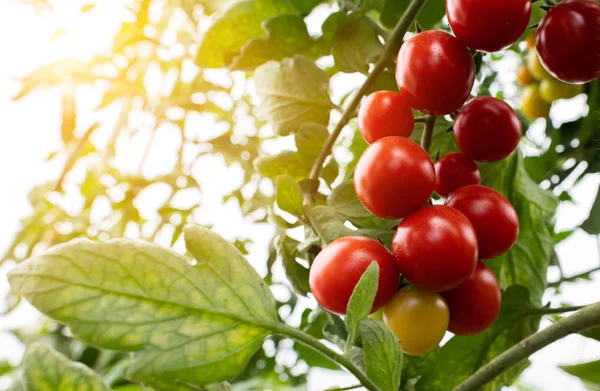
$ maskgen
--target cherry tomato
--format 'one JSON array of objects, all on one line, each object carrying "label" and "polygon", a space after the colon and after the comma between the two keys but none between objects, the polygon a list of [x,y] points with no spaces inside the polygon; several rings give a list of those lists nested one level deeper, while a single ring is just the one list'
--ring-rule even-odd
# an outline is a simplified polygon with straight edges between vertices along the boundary
[{"label": "cherry tomato", "polygon": [[500,160],[511,154],[517,147],[522,135],[522,125],[516,113],[506,102],[493,97],[483,96],[471,100],[461,111],[456,118],[453,126],[455,138],[458,146],[464,154],[476,161],[491,162]]},{"label": "cherry tomato", "polygon": [[478,262],[477,266],[473,274],[464,282],[455,288],[441,293],[449,308],[450,314],[450,320],[448,330],[457,335],[474,335],[483,332],[491,326],[498,316],[501,308],[501,290],[497,279],[493,272],[483,262]]},{"label": "cherry tomato", "polygon": [[393,136],[410,137],[414,127],[414,118],[412,110],[406,99],[399,93],[391,91],[378,91],[369,95],[361,106],[358,115],[359,130],[366,141],[370,144],[386,136]]},{"label": "cherry tomato", "polygon": [[519,231],[519,223],[517,214],[513,206],[503,195],[492,189],[481,185],[470,185],[454,191],[446,200],[445,205],[452,207],[463,213],[473,225],[476,233],[479,250],[479,259],[487,259],[496,257],[508,251],[516,241]]},{"label": "cherry tomato", "polygon": [[462,153],[454,152],[456,153],[450,153],[444,156],[437,161],[434,166],[436,175],[435,190],[440,196],[447,197],[453,191],[459,188],[467,185],[478,184],[481,182],[481,177],[480,172],[475,162]]},{"label": "cherry tomato", "polygon": [[457,210],[447,206],[437,205],[422,208],[405,218],[399,225],[393,239],[392,246],[394,256],[399,270],[410,282],[427,290],[440,291],[452,289],[468,278],[475,268],[478,259],[477,240],[474,228],[466,217]]},{"label": "cherry tomato", "polygon": [[518,67],[517,72],[517,80],[519,84],[524,85],[528,85],[532,83],[533,82],[533,78],[531,74],[525,65],[522,64]]},{"label": "cherry tomato", "polygon": [[448,0],[446,4],[447,17],[451,28],[457,38],[467,46],[473,49],[488,52],[494,52],[505,48],[516,42],[526,30],[530,19],[532,8],[532,0]]},{"label": "cherry tomato", "polygon": [[535,48],[536,40],[536,34],[534,30],[532,33],[530,33],[526,39],[526,46],[528,49],[532,49]]},{"label": "cherry tomato", "polygon": [[362,275],[374,260],[378,263],[380,270],[378,289],[371,312],[376,311],[392,298],[396,292],[399,284],[399,273],[394,262],[394,258],[382,244],[372,238],[353,236],[338,239],[330,243],[317,255],[310,269],[309,282],[311,290],[317,301],[322,307],[332,312],[340,314],[346,314],[347,306],[354,289]]},{"label": "cherry tomato", "polygon": [[600,3],[593,0],[565,0],[550,9],[541,21],[537,30],[536,47],[541,61],[551,74],[562,81],[573,83],[583,83],[591,81],[600,76],[600,40],[598,35],[600,30]]},{"label": "cherry tomato", "polygon": [[437,347],[444,336],[449,322],[449,308],[441,296],[434,292],[425,290],[415,286],[409,286],[400,290],[384,307],[383,320],[389,329],[397,336],[404,353],[411,355],[422,355]]},{"label": "cherry tomato", "polygon": [[527,55],[526,62],[527,68],[532,76],[537,80],[543,80],[552,77],[544,67],[540,61],[537,52],[534,50],[530,50]]},{"label": "cherry tomato", "polygon": [[570,99],[574,97],[583,92],[583,85],[579,84],[571,84],[565,83],[556,79],[546,79],[542,80],[539,86],[539,94],[546,102],[551,103],[557,100],[562,99]]},{"label": "cherry tomato", "polygon": [[400,48],[396,68],[396,79],[401,93],[406,96],[411,106],[415,109],[433,115],[444,115],[452,113],[460,108],[468,98],[473,86],[475,77],[475,66],[470,52],[463,44],[454,37],[443,31],[430,30],[419,33],[407,40]]},{"label": "cherry tomato", "polygon": [[354,184],[357,195],[362,204],[372,213],[383,218],[394,219],[403,217],[416,210],[425,204],[433,193],[435,178],[434,166],[428,153],[416,143],[404,137],[385,137],[375,142],[367,148],[357,163],[354,175]]},{"label": "cherry tomato", "polygon": [[547,102],[540,96],[539,89],[538,85],[531,85],[526,87],[523,91],[521,95],[521,110],[524,115],[528,118],[532,120],[539,118],[544,118],[548,117],[551,109],[551,104]]}]

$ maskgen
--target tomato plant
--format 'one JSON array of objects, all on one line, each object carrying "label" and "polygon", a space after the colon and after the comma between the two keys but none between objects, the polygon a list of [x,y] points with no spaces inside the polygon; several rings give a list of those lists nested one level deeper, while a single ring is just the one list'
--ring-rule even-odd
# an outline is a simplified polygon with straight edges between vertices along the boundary
[{"label": "tomato plant", "polygon": [[370,144],[384,137],[393,136],[410,137],[414,126],[414,117],[410,106],[402,94],[391,91],[377,91],[368,96],[362,104],[358,114],[358,119],[359,129],[365,140]]},{"label": "tomato plant", "polygon": [[468,185],[479,184],[481,181],[481,174],[476,164],[468,157],[462,153],[455,152],[447,154],[438,160],[434,165],[436,177],[435,188],[435,192],[446,198],[450,193],[459,188]]}]

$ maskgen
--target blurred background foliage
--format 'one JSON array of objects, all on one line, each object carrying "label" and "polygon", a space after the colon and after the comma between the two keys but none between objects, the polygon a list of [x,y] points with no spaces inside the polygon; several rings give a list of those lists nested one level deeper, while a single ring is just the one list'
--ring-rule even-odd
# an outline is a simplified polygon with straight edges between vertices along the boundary
[{"label": "blurred background foliage", "polygon": [[[312,165],[328,135],[328,125],[337,121],[344,103],[354,90],[332,90],[333,81],[345,73],[366,73],[382,51],[383,43],[410,1],[406,0],[248,0],[239,2],[211,0],[123,0],[124,20],[109,52],[99,53],[89,61],[66,58],[41,66],[20,80],[22,87],[13,100],[18,100],[39,89],[58,89],[62,97],[62,147],[46,157],[63,165],[61,174],[32,189],[28,197],[34,212],[22,220],[21,229],[0,262],[18,263],[37,252],[80,236],[101,240],[127,236],[177,246],[185,223],[201,220],[203,201],[211,189],[200,188],[194,169],[211,170],[210,164],[197,165],[205,156],[213,156],[244,173],[221,203],[237,203],[247,222],[275,226],[266,261],[264,280],[276,290],[281,317],[316,337],[343,343],[347,331],[339,317],[299,303],[308,293],[308,267],[324,243],[348,234],[368,235],[389,244],[395,223],[372,216],[359,204],[350,181],[355,163],[366,146],[352,120],[336,145],[334,157],[327,160],[320,183],[306,179]],[[545,273],[550,265],[559,266],[553,247],[573,232],[554,232],[553,218],[558,202],[570,202],[569,189],[585,176],[600,170],[600,81],[585,86],[589,114],[565,123],[539,120],[535,126],[546,126],[542,136],[524,138],[521,151],[500,163],[481,165],[484,183],[506,194],[519,212],[522,232],[516,247],[503,257],[489,261],[505,289],[502,317],[492,329],[476,337],[457,337],[425,357],[407,359],[403,380],[405,389],[443,390],[537,328],[542,315],[535,311],[548,284]],[[282,338],[270,337],[245,371],[232,382],[234,390],[304,390],[309,367],[339,369],[307,348]],[[10,331],[25,343],[40,339],[64,354],[97,370],[115,390],[143,390],[126,380],[127,354],[100,350],[76,341],[64,327],[47,320],[40,328]],[[505,53],[475,56],[478,72],[475,94],[502,97],[514,105],[519,101],[514,79],[498,70],[504,56],[523,57],[528,30],[521,41]],[[161,162],[161,175],[148,175],[144,169],[159,130],[175,141],[172,159]],[[451,131],[451,117],[437,122],[431,151],[434,158],[456,149]],[[444,22],[444,0],[430,0],[417,19],[421,28],[449,29]],[[102,99],[92,111],[95,121],[80,122],[80,90],[84,85],[102,93]],[[167,189],[152,218],[144,218],[138,207],[146,192]],[[600,233],[600,202],[597,198],[590,217],[581,227],[592,236]],[[392,66],[380,76],[372,89],[396,89]],[[302,210],[302,192],[318,187],[316,205],[309,211]],[[44,0],[21,0],[41,13],[54,13],[52,3]],[[527,364],[505,373],[490,390],[512,382]],[[3,315],[18,307],[20,298],[10,293],[4,300]],[[118,162],[133,153],[139,157],[135,168],[122,169]],[[248,253],[249,237],[239,237],[235,243],[242,252]],[[537,23],[543,15],[536,2],[531,24]],[[96,2],[85,2],[80,13],[93,12]],[[10,365],[0,363],[0,376],[13,370]],[[524,130],[533,124],[522,116]],[[59,40],[65,32],[58,30],[53,38]],[[315,19],[315,6],[324,18]],[[418,123],[414,139],[421,137]],[[577,277],[589,278],[590,271]]]}]

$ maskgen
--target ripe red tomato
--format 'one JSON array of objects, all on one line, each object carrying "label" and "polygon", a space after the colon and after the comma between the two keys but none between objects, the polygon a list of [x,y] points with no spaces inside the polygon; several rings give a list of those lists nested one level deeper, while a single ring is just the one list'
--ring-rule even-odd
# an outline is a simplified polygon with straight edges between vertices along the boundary
[{"label": "ripe red tomato", "polygon": [[501,290],[497,279],[493,272],[483,262],[478,262],[477,266],[473,274],[464,282],[455,288],[441,293],[449,308],[450,314],[450,318],[448,330],[458,335],[474,335],[483,332],[491,326],[498,316],[501,308]]},{"label": "ripe red tomato", "polygon": [[446,197],[455,190],[461,187],[474,184],[479,184],[481,181],[480,171],[474,161],[462,153],[457,152],[451,153],[444,156],[437,161],[434,166],[436,175],[435,191],[441,196]]},{"label": "ripe red tomato", "polygon": [[372,213],[383,218],[394,219],[403,217],[423,206],[428,200],[433,192],[435,181],[435,173],[433,164],[428,153],[416,143],[404,137],[385,137],[375,142],[367,148],[357,163],[354,175],[354,184],[357,195],[362,204]]},{"label": "ripe red tomato", "polygon": [[597,35],[600,30],[600,3],[593,0],[565,0],[553,7],[542,19],[537,30],[536,45],[537,51],[542,63],[551,74],[562,81],[573,83],[583,83],[591,81],[600,76],[600,40]]},{"label": "ripe red tomato", "polygon": [[380,270],[378,289],[371,312],[375,312],[393,297],[397,290],[399,283],[399,273],[394,262],[394,258],[382,244],[371,238],[355,236],[357,237],[343,237],[332,242],[328,245],[317,255],[310,269],[309,282],[311,290],[319,304],[324,308],[332,312],[340,314],[346,314],[347,306],[354,289],[362,275],[374,260],[378,263]]},{"label": "ripe red tomato", "polygon": [[407,217],[399,224],[392,243],[393,253],[399,270],[410,282],[427,290],[440,291],[452,289],[468,278],[475,268],[478,259],[477,240],[474,228],[466,217],[458,211],[447,206],[438,205],[424,207]]},{"label": "ripe red tomato", "polygon": [[447,115],[459,109],[467,99],[473,87],[475,76],[475,69],[473,60],[470,52],[463,44],[454,37],[443,31],[430,30],[419,33],[407,40],[400,48],[396,68],[396,80],[401,93],[406,96],[411,106],[415,109],[433,115]]},{"label": "ripe red tomato", "polygon": [[456,141],[462,152],[473,160],[485,162],[491,162],[503,159],[512,153],[518,145],[522,135],[522,125],[516,113],[508,104],[501,100],[493,97],[483,96],[471,100],[461,111],[455,119],[453,127]]},{"label": "ripe red tomato", "polygon": [[473,49],[488,52],[494,52],[505,48],[516,42],[525,31],[530,19],[532,8],[532,0],[448,0],[446,4],[447,17],[451,28],[457,38],[467,46]]},{"label": "ripe red tomato", "polygon": [[409,104],[402,94],[391,91],[378,91],[369,95],[360,107],[358,118],[359,129],[364,139],[370,144],[386,136],[393,136],[410,137],[414,127],[414,118],[412,110]]},{"label": "ripe red tomato", "polygon": [[510,249],[517,239],[519,230],[519,223],[517,214],[513,206],[503,195],[492,189],[481,185],[470,185],[456,190],[446,200],[445,204],[462,212],[471,222],[475,230],[479,247],[479,259],[489,259],[501,255]]}]

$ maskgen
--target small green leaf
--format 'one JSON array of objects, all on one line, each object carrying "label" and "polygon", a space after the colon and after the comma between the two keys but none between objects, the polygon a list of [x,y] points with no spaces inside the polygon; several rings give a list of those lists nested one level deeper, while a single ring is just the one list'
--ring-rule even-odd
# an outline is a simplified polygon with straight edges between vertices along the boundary
[{"label": "small green leaf", "polygon": [[[445,14],[445,0],[430,0],[425,3],[423,8],[419,13],[417,19],[418,24],[425,30],[432,28],[436,24],[441,21]],[[380,18],[383,25],[389,28],[393,28],[404,13],[410,3],[410,0],[386,0],[381,12]]]},{"label": "small green leaf", "polygon": [[282,0],[246,0],[234,3],[224,14],[219,17],[206,33],[198,51],[197,63],[200,67],[209,68],[218,68],[225,67],[247,42],[252,39],[264,36],[265,32],[262,27],[262,22],[282,14],[296,14],[296,10],[289,2]]},{"label": "small green leaf", "polygon": [[303,13],[309,13],[313,9],[320,3],[324,1],[322,0],[291,0],[294,5],[297,9]]},{"label": "small green leaf", "polygon": [[281,175],[277,178],[276,185],[276,201],[279,208],[295,216],[301,216],[303,213],[302,199],[303,200],[302,190],[297,182],[290,175]]},{"label": "small green leaf", "polygon": [[358,283],[355,287],[348,303],[347,310],[346,324],[349,331],[349,336],[347,342],[346,354],[353,345],[358,333],[358,326],[360,321],[366,318],[371,312],[376,294],[378,289],[379,273],[380,271],[377,262],[374,260],[362,275]]},{"label": "small green leaf", "polygon": [[277,249],[277,253],[281,260],[287,277],[295,291],[302,295],[306,296],[309,291],[310,293],[309,278],[309,269],[298,263],[296,257],[298,254],[297,248],[299,243],[293,239],[287,236],[283,237],[279,237],[276,239]]},{"label": "small green leaf", "polygon": [[346,13],[342,11],[331,13],[323,23],[322,28],[322,35],[317,39],[317,43],[312,49],[313,53],[311,54],[316,57],[323,56],[331,54],[331,50],[335,34],[343,20],[346,18]]},{"label": "small green leaf", "polygon": [[302,56],[296,56],[292,58],[287,58],[280,62],[271,61],[257,68],[254,77],[257,95],[263,100],[260,106],[260,114],[265,117],[279,135],[285,135],[298,131],[301,125],[311,122],[324,125],[328,125],[330,112],[333,106],[329,97],[329,80],[328,75],[310,60]]},{"label": "small green leaf", "polygon": [[5,361],[0,361],[0,377],[1,377],[9,373],[14,370],[14,368],[9,362]]},{"label": "small green leaf", "polygon": [[133,378],[145,382],[168,381],[180,384],[205,385],[229,379],[240,373],[269,333],[264,326],[278,321],[274,300],[263,281],[235,247],[208,229],[197,226],[187,226],[184,230],[185,244],[197,261],[194,265],[181,255],[153,244],[117,239],[105,243],[77,240],[53,248],[24,262],[9,272],[9,280],[13,288],[44,314],[68,325],[73,333],[85,342],[107,349],[137,352],[129,372]]},{"label": "small green leaf", "polygon": [[71,361],[65,356],[40,343],[33,343],[27,349],[19,367],[20,377],[20,386],[19,390],[30,391],[50,390],[55,391],[110,391],[109,387],[105,384],[102,378],[92,370],[83,364]]},{"label": "small green leaf", "polygon": [[403,362],[403,353],[399,342],[396,336],[381,322],[371,319],[365,319],[360,322],[359,326],[362,339],[367,376],[383,391],[396,391],[400,389],[401,377]]},{"label": "small green leaf", "polygon": [[600,235],[600,186],[599,186],[595,200],[588,217],[581,225],[580,228],[586,232],[591,235]]},{"label": "small green leaf", "polygon": [[332,207],[318,205],[320,206],[313,207],[309,212],[311,221],[313,222],[314,229],[325,245],[343,236],[348,236],[357,235],[358,233],[345,226],[344,221],[336,212]]},{"label": "small green leaf", "polygon": [[600,360],[595,361],[576,365],[566,366],[559,367],[566,372],[572,375],[577,377],[582,380],[589,390],[600,390]]},{"label": "small green leaf", "polygon": [[353,13],[344,19],[338,27],[333,43],[332,52],[337,67],[343,72],[351,73],[355,72],[368,73],[369,67],[369,63],[375,62],[383,50],[383,45],[379,40],[377,32],[374,25],[366,16],[361,13]]}]

